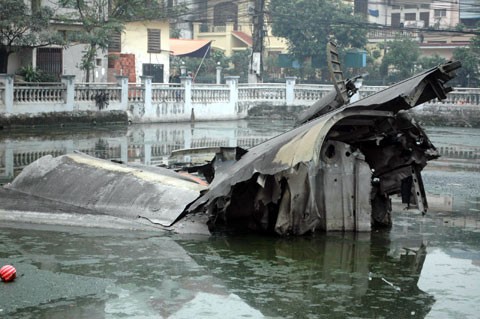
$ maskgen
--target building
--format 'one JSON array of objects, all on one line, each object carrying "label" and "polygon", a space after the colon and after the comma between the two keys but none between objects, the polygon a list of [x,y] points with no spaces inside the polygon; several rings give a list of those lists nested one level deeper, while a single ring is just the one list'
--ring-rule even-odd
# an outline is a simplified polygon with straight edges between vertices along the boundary
[{"label": "building", "polygon": [[[223,51],[227,56],[231,56],[233,53],[251,48],[253,43],[253,24],[255,16],[255,0],[241,1],[215,0],[192,0],[181,2],[188,3],[189,13],[175,23],[175,28],[188,27],[188,30],[182,30],[182,36],[187,34],[186,38],[208,40],[212,40],[212,47]],[[265,56],[274,55],[283,52],[287,50],[286,40],[272,36],[269,27],[265,25],[264,36],[264,52]]]},{"label": "building", "polygon": [[139,21],[126,23],[124,31],[115,35],[112,40],[109,46],[108,59],[108,82],[114,82],[117,75],[128,76],[130,82],[140,82],[140,76],[152,76],[152,83],[168,83],[169,71],[170,51],[169,34],[170,30],[168,20],[162,21]]},{"label": "building", "polygon": [[[22,67],[30,65],[37,69],[41,70],[45,73],[50,75],[52,79],[58,80],[62,74],[76,75],[77,79],[82,79],[83,73],[79,68],[78,65],[86,45],[79,43],[73,43],[66,48],[59,45],[51,45],[35,48],[23,47],[19,47],[10,55],[7,68],[7,73],[14,74],[18,72]],[[62,6],[59,2],[42,0],[24,0],[27,7],[33,12],[42,6],[46,6],[52,8],[56,14],[50,22],[51,32],[58,32],[66,39],[69,33],[78,31],[81,25],[74,21],[69,22],[62,20],[56,18],[61,15],[63,16],[73,13],[72,9]],[[98,75],[102,75],[101,68],[106,65],[106,60],[101,59],[96,61],[97,66],[100,71]]]},{"label": "building", "polygon": [[124,31],[111,37],[108,52],[99,49],[94,60],[94,68],[89,80],[86,79],[85,71],[80,68],[81,61],[88,44],[70,41],[70,35],[80,31],[83,27],[77,14],[76,10],[56,0],[24,0],[33,11],[41,6],[47,6],[53,9],[55,14],[50,24],[51,32],[59,32],[68,42],[68,46],[52,45],[36,48],[20,48],[10,56],[7,73],[16,74],[21,67],[30,65],[50,75],[58,81],[63,74],[74,75],[76,82],[115,82],[115,75],[128,75],[130,82],[140,82],[140,76],[145,75],[153,76],[153,83],[168,82],[169,68],[169,23],[167,19],[160,21],[134,21],[125,23]]},{"label": "building", "polygon": [[[473,17],[465,10],[473,8],[472,5],[467,5],[467,0],[462,1],[408,0],[354,0],[355,14],[362,14],[368,17],[368,22],[377,25],[377,28],[372,28],[368,35],[370,47],[393,40],[399,35],[411,37],[419,42],[422,55],[427,56],[437,54],[446,59],[450,59],[455,48],[468,46],[471,36],[472,35],[446,32],[448,30],[454,30],[457,25],[466,21],[466,17]],[[480,18],[480,13],[476,15]]]}]

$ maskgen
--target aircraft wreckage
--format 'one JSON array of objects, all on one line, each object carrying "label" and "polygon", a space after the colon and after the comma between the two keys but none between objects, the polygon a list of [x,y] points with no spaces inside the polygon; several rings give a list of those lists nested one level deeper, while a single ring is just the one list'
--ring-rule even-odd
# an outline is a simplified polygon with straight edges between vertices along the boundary
[{"label": "aircraft wreckage", "polygon": [[[7,188],[11,190],[81,207],[115,217],[150,223],[162,228],[180,232],[194,232],[192,225],[212,232],[233,230],[242,231],[248,230],[286,235],[301,235],[317,231],[370,231],[372,226],[390,226],[391,196],[402,194],[403,201],[415,203],[420,211],[426,213],[427,205],[421,174],[428,161],[439,156],[426,134],[406,110],[433,99],[444,99],[452,89],[445,84],[460,66],[459,62],[445,63],[351,104],[346,104],[356,89],[353,81],[344,81],[337,61],[335,48],[330,48],[329,65],[334,75],[335,91],[316,103],[299,117],[299,126],[247,150],[239,148],[217,148],[213,159],[205,164],[188,168],[205,176],[207,184],[165,168],[116,163],[79,154],[70,154],[57,157],[46,156],[26,167]],[[177,155],[188,152],[180,149]]]}]

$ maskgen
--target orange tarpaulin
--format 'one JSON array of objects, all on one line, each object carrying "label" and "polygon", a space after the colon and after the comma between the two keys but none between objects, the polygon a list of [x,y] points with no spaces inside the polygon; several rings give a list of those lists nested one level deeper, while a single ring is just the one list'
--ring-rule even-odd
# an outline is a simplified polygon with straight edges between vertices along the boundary
[{"label": "orange tarpaulin", "polygon": [[200,40],[178,39],[170,39],[170,50],[174,56],[202,57],[204,57],[209,54],[210,49],[211,41],[207,40]]}]

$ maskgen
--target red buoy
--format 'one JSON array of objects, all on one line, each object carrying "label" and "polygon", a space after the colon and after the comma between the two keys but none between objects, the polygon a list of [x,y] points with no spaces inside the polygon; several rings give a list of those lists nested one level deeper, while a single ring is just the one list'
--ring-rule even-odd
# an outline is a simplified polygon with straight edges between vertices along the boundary
[{"label": "red buoy", "polygon": [[12,281],[16,278],[16,270],[13,266],[9,265],[6,265],[0,268],[0,277],[3,281],[7,282]]}]

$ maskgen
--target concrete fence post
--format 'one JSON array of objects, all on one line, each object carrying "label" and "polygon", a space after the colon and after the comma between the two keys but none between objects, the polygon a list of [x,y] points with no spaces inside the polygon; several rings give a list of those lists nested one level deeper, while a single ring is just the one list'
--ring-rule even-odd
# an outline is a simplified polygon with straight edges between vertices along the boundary
[{"label": "concrete fence post", "polygon": [[120,102],[122,110],[126,111],[128,107],[128,77],[126,76],[116,76],[117,84],[120,86],[121,90]]},{"label": "concrete fence post", "polygon": [[290,77],[286,77],[286,92],[285,96],[286,100],[286,105],[288,106],[292,106],[294,102],[295,96],[295,92],[294,92],[296,81],[296,77],[292,76]]},{"label": "concrete fence post", "polygon": [[65,87],[63,99],[64,99],[65,111],[73,111],[74,106],[75,90],[75,85],[74,83],[75,79],[75,75],[62,75],[61,77],[61,81],[62,83]]},{"label": "concrete fence post", "polygon": [[192,100],[192,85],[193,81],[192,77],[182,75],[184,76],[180,76],[182,87],[183,85],[184,91],[184,103],[185,103],[184,107],[186,114],[190,109],[191,111],[191,121],[195,121],[195,115],[194,108]]},{"label": "concrete fence post", "polygon": [[219,65],[217,65],[216,70],[216,84],[221,84],[221,75],[222,67]]},{"label": "concrete fence post", "polygon": [[144,108],[145,112],[144,114],[148,119],[148,117],[152,117],[154,115],[152,103],[152,81],[153,77],[151,76],[140,76],[142,84],[143,84],[144,88]]},{"label": "concrete fence post", "polygon": [[236,105],[238,101],[238,84],[239,76],[225,76],[225,80],[230,90],[230,101],[229,99],[230,104],[232,104]]},{"label": "concrete fence post", "polygon": [[10,115],[13,111],[14,86],[14,75],[8,74],[0,74],[0,83],[4,86],[3,99],[5,106],[5,113]]},{"label": "concrete fence post", "polygon": [[4,154],[5,154],[4,162],[5,164],[5,176],[10,179],[11,177],[13,180],[14,174],[14,154],[12,146],[10,143],[7,143]]}]

